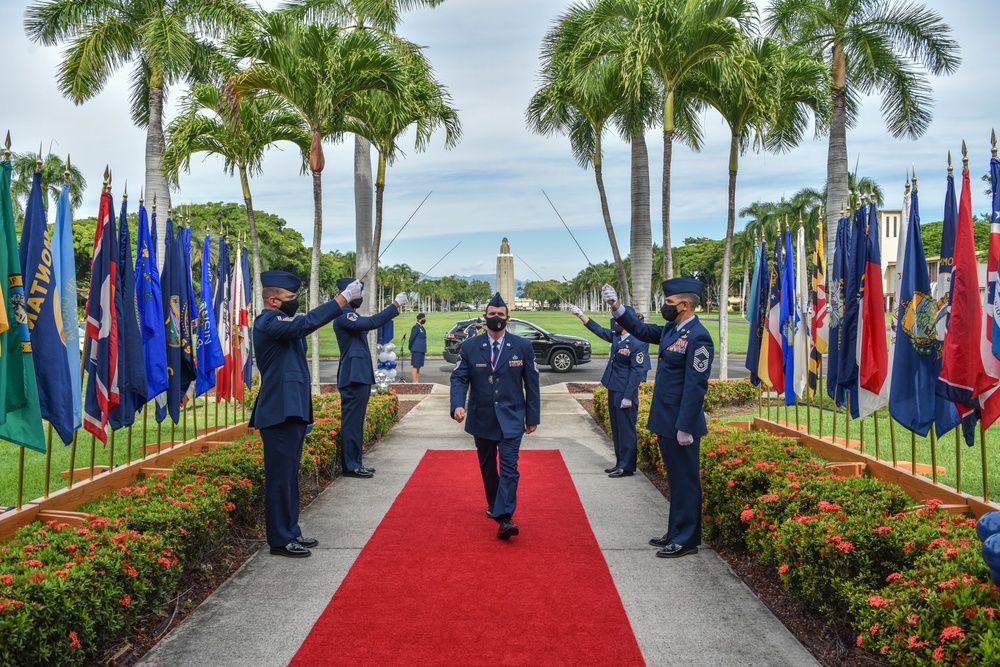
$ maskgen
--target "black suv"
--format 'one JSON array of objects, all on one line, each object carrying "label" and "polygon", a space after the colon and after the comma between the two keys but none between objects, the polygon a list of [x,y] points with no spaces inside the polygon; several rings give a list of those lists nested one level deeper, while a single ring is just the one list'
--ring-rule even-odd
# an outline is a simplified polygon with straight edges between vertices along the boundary
[{"label": "black suv", "polygon": [[[538,364],[551,366],[554,372],[562,373],[570,371],[576,365],[589,362],[591,358],[591,344],[587,339],[576,336],[551,333],[532,323],[516,318],[509,318],[506,330],[531,342]],[[455,326],[446,334],[443,355],[446,362],[453,363],[458,362],[460,345],[471,335],[475,335],[475,319],[457,321]]]}]

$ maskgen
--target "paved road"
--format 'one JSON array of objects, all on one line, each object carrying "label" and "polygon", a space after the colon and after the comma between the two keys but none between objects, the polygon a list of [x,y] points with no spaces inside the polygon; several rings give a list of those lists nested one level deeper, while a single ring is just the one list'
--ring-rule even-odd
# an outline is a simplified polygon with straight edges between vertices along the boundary
[{"label": "paved road", "polygon": [[[541,385],[550,385],[566,382],[599,382],[607,363],[606,358],[595,357],[591,362],[576,367],[568,373],[554,373],[546,366],[540,366]],[[450,381],[450,374],[455,365],[446,362],[440,357],[429,357],[421,372],[420,381],[447,385]],[[336,359],[321,361],[320,379],[322,383],[335,383],[338,364]],[[744,366],[744,356],[729,356],[729,379],[745,378],[748,374]],[[411,370],[408,360],[402,363],[402,377],[408,382],[410,378]],[[653,357],[652,362],[652,372],[647,376],[651,382],[655,373],[657,359]],[[718,378],[719,361],[713,365],[712,378]]]}]

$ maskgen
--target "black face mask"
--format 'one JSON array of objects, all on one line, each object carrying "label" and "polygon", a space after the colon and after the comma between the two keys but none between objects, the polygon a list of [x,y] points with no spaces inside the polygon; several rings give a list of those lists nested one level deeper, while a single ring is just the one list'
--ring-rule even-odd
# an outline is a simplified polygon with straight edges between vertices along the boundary
[{"label": "black face mask", "polygon": [[664,319],[669,322],[674,322],[678,315],[678,310],[676,305],[664,303],[661,307],[660,312]]},{"label": "black face mask", "polygon": [[486,325],[491,331],[498,332],[503,330],[506,326],[507,322],[506,318],[498,316],[494,316],[486,318]]},{"label": "black face mask", "polygon": [[617,322],[613,322],[612,327],[613,332],[616,334],[620,335],[622,334],[624,330],[622,326],[618,323]]},{"label": "black face mask", "polygon": [[289,317],[294,317],[299,307],[300,303],[297,298],[293,298],[286,301],[282,301],[279,310]]},{"label": "black face mask", "polygon": [[348,305],[353,309],[358,310],[356,309],[360,308],[363,302],[363,298],[361,298],[350,301]]},{"label": "black face mask", "polygon": [[421,325],[424,325],[426,321],[425,319],[422,319],[417,322]]}]

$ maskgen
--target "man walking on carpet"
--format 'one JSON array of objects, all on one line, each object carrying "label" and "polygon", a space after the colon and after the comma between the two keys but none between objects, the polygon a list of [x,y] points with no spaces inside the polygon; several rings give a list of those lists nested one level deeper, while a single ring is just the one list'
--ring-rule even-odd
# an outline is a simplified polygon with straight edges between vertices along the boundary
[{"label": "man walking on carpet", "polygon": [[714,346],[710,335],[694,313],[701,301],[703,284],[694,278],[672,278],[661,283],[665,298],[661,313],[668,324],[664,326],[643,323],[619,303],[615,289],[607,284],[602,287],[602,297],[611,307],[616,321],[638,339],[659,345],[659,358],[647,428],[658,436],[658,444],[668,477],[670,510],[667,531],[662,537],[650,539],[650,544],[661,548],[656,553],[657,557],[672,558],[697,553],[702,536],[700,461],[700,440],[707,432],[704,402],[714,355]]},{"label": "man walking on carpet", "polygon": [[299,469],[307,426],[313,419],[309,369],[306,358],[306,337],[341,314],[350,299],[360,297],[362,285],[356,281],[346,285],[337,298],[319,306],[303,317],[294,317],[299,304],[296,295],[302,279],[286,271],[265,271],[260,274],[264,307],[254,322],[253,342],[257,366],[261,376],[261,385],[249,422],[250,427],[259,429],[264,449],[266,534],[271,554],[289,557],[308,557],[311,553],[309,548],[318,545],[318,539],[303,537],[298,523],[299,511]]},{"label": "man walking on carpet", "polygon": [[517,466],[522,435],[534,433],[540,421],[540,382],[534,353],[530,341],[504,331],[509,317],[507,306],[497,292],[487,306],[485,314],[486,333],[466,339],[461,346],[458,361],[451,375],[451,417],[460,423],[466,421],[465,431],[474,436],[487,503],[486,515],[500,524],[496,537],[506,540],[519,534],[519,528],[513,521],[519,475]]}]

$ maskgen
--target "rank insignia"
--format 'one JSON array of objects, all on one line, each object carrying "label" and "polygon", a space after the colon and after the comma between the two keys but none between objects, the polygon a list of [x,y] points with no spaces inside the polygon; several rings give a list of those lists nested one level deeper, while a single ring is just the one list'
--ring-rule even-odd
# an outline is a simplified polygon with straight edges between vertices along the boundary
[{"label": "rank insignia", "polygon": [[708,371],[710,355],[705,346],[700,346],[695,352],[692,359],[692,367],[698,372],[702,373]]},{"label": "rank insignia", "polygon": [[353,322],[358,320],[358,316],[357,313],[351,312],[346,314],[346,316],[348,320]]}]

